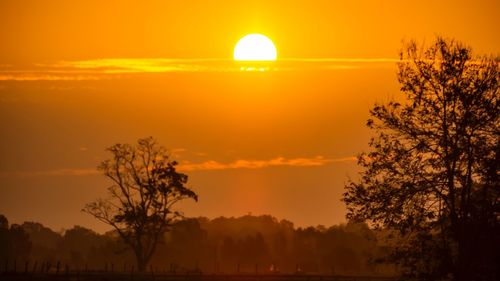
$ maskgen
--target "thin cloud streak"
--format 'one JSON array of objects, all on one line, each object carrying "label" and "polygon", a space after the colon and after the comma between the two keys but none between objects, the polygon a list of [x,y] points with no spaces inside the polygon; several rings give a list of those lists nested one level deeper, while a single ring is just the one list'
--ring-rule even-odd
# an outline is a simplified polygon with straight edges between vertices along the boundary
[{"label": "thin cloud streak", "polygon": [[284,61],[297,62],[325,62],[346,63],[396,63],[401,61],[400,59],[394,58],[288,58],[283,60],[286,60]]},{"label": "thin cloud streak", "polygon": [[[115,59],[103,59],[72,61],[62,61],[53,63],[35,64],[31,69],[17,69],[13,66],[3,66],[0,70],[0,81],[80,81],[114,79],[119,79],[137,74],[193,73],[240,72],[280,72],[303,71],[334,71],[372,68],[396,68],[397,63],[408,62],[397,58],[285,58],[272,62],[244,62],[227,59],[208,58],[204,59],[161,59],[143,58],[135,59],[117,58]],[[471,64],[480,64],[482,61],[475,61]]]},{"label": "thin cloud streak", "polygon": [[105,79],[107,78],[102,76],[96,75],[80,75],[73,73],[66,72],[62,74],[36,73],[3,73],[5,74],[0,73],[0,81],[80,81],[101,80]]},{"label": "thin cloud streak", "polygon": [[83,176],[99,174],[100,173],[97,169],[83,168],[69,168],[67,169],[61,169],[42,171],[22,171],[4,172],[0,172],[0,178],[17,177],[26,177],[49,176]]},{"label": "thin cloud streak", "polygon": [[220,170],[243,169],[260,169],[274,167],[282,167],[286,166],[293,167],[300,167],[323,166],[329,163],[340,162],[346,162],[355,161],[356,157],[349,157],[333,159],[328,159],[321,156],[318,156],[313,158],[295,158],[289,159],[281,157],[265,160],[246,160],[242,159],[227,163],[222,163],[217,161],[211,160],[200,163],[184,163],[179,166],[179,170],[187,171],[210,170]]},{"label": "thin cloud streak", "polygon": [[62,61],[51,63],[35,63],[31,69],[17,69],[13,66],[4,67],[0,71],[0,81],[30,81],[45,80],[50,81],[65,80],[85,80],[118,79],[124,74],[163,73],[182,72],[186,73],[207,72],[231,72],[254,71],[264,72],[283,71],[319,71],[344,70],[373,67],[392,67],[400,60],[393,58],[283,58],[273,62],[242,62],[229,59],[212,58],[198,59],[180,59],[146,58],[131,59],[127,58],[117,58],[113,59],[102,59],[71,61]]},{"label": "thin cloud streak", "polygon": [[[318,167],[333,163],[352,162],[356,162],[356,157],[330,158],[326,158],[322,156],[318,156],[311,158],[290,158],[280,157],[264,160],[254,160],[240,159],[227,163],[211,160],[198,163],[183,162],[177,166],[179,171],[187,172],[198,171],[223,170],[250,169],[262,169],[276,167]],[[26,171],[0,172],[0,178],[19,177],[55,176],[83,176],[96,175],[102,173],[95,168],[81,168],[73,169],[70,168],[66,169],[60,169],[44,171]]]}]

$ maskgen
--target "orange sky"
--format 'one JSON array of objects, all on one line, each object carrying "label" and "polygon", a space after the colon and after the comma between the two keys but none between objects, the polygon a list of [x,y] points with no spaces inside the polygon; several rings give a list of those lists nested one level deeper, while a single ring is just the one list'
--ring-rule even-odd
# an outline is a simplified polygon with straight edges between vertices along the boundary
[{"label": "orange sky", "polygon": [[331,0],[317,1],[264,0],[244,1],[225,0],[205,1],[140,1],[122,0],[100,1],[96,0],[76,1],[55,0],[39,1],[29,0],[25,1],[5,0],[0,2],[0,17],[2,25],[0,32],[0,61],[7,63],[20,61],[30,63],[48,60],[128,57],[141,57],[230,58],[235,42],[246,33],[259,32],[269,36],[276,42],[281,57],[392,57],[396,55],[402,38],[432,39],[436,33],[462,40],[472,45],[481,53],[497,52],[500,41],[498,34],[498,21],[499,2],[494,0],[486,1],[447,0],[443,1],[423,0],[406,5],[398,0],[340,1]]},{"label": "orange sky", "polygon": [[[351,158],[367,147],[369,133],[364,126],[370,106],[375,102],[399,97],[394,61],[404,38],[430,42],[436,34],[455,38],[469,44],[479,54],[499,54],[499,1],[419,1],[407,6],[397,1],[322,1],[0,1],[0,154],[0,211],[13,221],[36,220],[57,229],[79,224],[102,231],[107,228],[79,211],[84,204],[104,194],[106,183],[103,177],[95,172],[95,166],[105,157],[104,148],[117,142],[132,142],[138,138],[151,135],[173,152],[191,178],[191,184],[200,195],[200,203],[188,203],[183,206],[187,216],[233,216],[247,214],[270,214],[291,220],[300,225],[334,224],[344,221],[344,207],[340,200],[343,184],[350,177],[356,177],[356,164]],[[260,73],[238,71],[238,65],[231,61],[233,47],[240,37],[253,32],[265,34],[275,42],[280,60],[270,65],[273,70]]]}]

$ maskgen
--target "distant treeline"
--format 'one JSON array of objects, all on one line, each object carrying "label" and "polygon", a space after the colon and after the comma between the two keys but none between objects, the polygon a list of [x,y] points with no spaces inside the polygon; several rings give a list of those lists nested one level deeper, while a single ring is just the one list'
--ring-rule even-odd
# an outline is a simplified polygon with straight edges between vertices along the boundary
[{"label": "distant treeline", "polygon": [[[191,218],[176,222],[159,245],[151,263],[151,269],[162,271],[199,271],[207,273],[235,273],[274,272],[289,273],[293,272],[354,275],[393,274],[393,267],[376,262],[384,253],[384,248],[377,242],[382,233],[371,230],[366,224],[352,223],[338,225],[327,228],[323,226],[303,228],[295,228],[292,222],[284,220],[279,221],[271,216],[248,216],[236,218],[226,218],[222,217],[211,220],[206,218]],[[60,263],[79,270],[99,270],[130,271],[135,264],[134,255],[113,231],[101,235],[92,230],[79,226],[60,232],[56,232],[36,222],[27,222],[9,225],[7,217],[0,215],[0,257],[7,267],[15,262],[24,265],[26,261],[53,264]]]}]

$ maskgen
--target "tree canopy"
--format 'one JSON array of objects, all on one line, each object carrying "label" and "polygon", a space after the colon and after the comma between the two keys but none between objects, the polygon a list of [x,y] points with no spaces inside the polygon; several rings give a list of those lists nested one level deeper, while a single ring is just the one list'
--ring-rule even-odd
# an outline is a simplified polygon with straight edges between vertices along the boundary
[{"label": "tree canopy", "polygon": [[[272,269],[284,273],[356,275],[372,276],[385,275],[391,276],[395,274],[393,265],[375,264],[370,261],[378,258],[383,250],[376,239],[382,232],[374,231],[365,224],[353,223],[302,228],[294,226],[292,222],[285,220],[279,220],[269,215],[255,216],[246,215],[241,217],[195,218],[185,218],[175,221],[164,235],[165,243],[159,243],[154,255],[149,262],[149,268],[157,272],[171,271],[180,274],[197,270],[205,274],[220,273],[228,274],[241,273],[270,273]],[[138,269],[134,264],[136,259],[132,248],[125,243],[114,230],[101,234],[80,226],[57,232],[37,222],[25,222],[20,225],[27,235],[32,246],[28,254],[21,256],[16,252],[0,247],[3,273],[4,262],[8,260],[10,270],[14,269],[14,262],[17,258],[18,271],[25,268],[18,266],[28,262],[31,269],[38,263],[38,271],[42,263],[55,265],[59,263],[76,271],[97,271],[134,272]],[[0,246],[16,243],[14,236],[0,236]],[[0,234],[5,233],[1,224],[3,215],[0,215]]]},{"label": "tree canopy", "polygon": [[366,124],[375,131],[375,136],[369,141],[370,151],[359,155],[358,162],[362,169],[359,180],[348,182],[344,196],[349,219],[368,221],[373,225],[396,230],[406,239],[393,250],[394,257],[410,276],[432,279],[444,278],[450,275],[456,280],[498,279],[499,250],[500,190],[498,183],[498,166],[500,162],[500,133],[498,80],[500,57],[474,57],[471,49],[456,41],[438,38],[427,48],[419,48],[415,42],[408,43],[401,52],[401,60],[398,64],[398,78],[405,100],[401,102],[392,101],[385,104],[376,104],[370,112],[371,117]]},{"label": "tree canopy", "polygon": [[197,201],[197,194],[186,186],[188,180],[188,176],[176,170],[177,162],[170,159],[166,149],[160,146],[151,138],[139,139],[135,146],[127,144],[116,144],[107,149],[112,154],[111,158],[102,162],[99,168],[112,184],[108,189],[109,198],[103,199],[87,204],[83,210],[105,223],[113,227],[126,244],[132,247],[137,260],[138,270],[143,271],[147,269],[147,265],[168,228],[182,214],[172,208],[176,203],[182,200],[191,198]]}]

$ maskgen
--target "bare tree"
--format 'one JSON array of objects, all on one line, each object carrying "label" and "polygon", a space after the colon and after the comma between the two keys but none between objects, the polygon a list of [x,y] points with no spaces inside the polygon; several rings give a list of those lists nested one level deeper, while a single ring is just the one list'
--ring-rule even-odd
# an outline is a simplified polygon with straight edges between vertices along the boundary
[{"label": "bare tree", "polygon": [[440,279],[450,274],[457,280],[498,279],[499,250],[500,190],[498,182],[500,155],[500,114],[498,84],[500,59],[496,57],[472,57],[471,49],[454,41],[438,38],[428,49],[420,48],[413,42],[405,46],[401,54],[398,76],[406,101],[401,103],[393,101],[386,104],[377,104],[370,112],[373,119],[368,120],[368,127],[375,130],[376,134],[369,143],[371,150],[359,156],[358,163],[363,169],[360,180],[347,183],[344,200],[347,205],[349,219],[370,221],[374,225],[398,230],[405,237],[407,244],[398,244],[397,262],[407,269],[407,273],[422,279]]},{"label": "bare tree", "polygon": [[148,263],[155,251],[157,245],[161,240],[168,228],[181,214],[173,209],[174,205],[181,200],[191,198],[197,201],[197,195],[190,189],[185,186],[188,180],[187,175],[176,171],[177,162],[170,160],[165,148],[158,146],[152,137],[143,139],[139,139],[137,145],[133,146],[128,144],[116,144],[107,149],[113,157],[102,162],[98,169],[113,183],[108,189],[109,198],[103,199],[87,204],[83,210],[103,222],[113,227],[126,244],[132,248],[135,254],[139,271],[146,271]]}]

